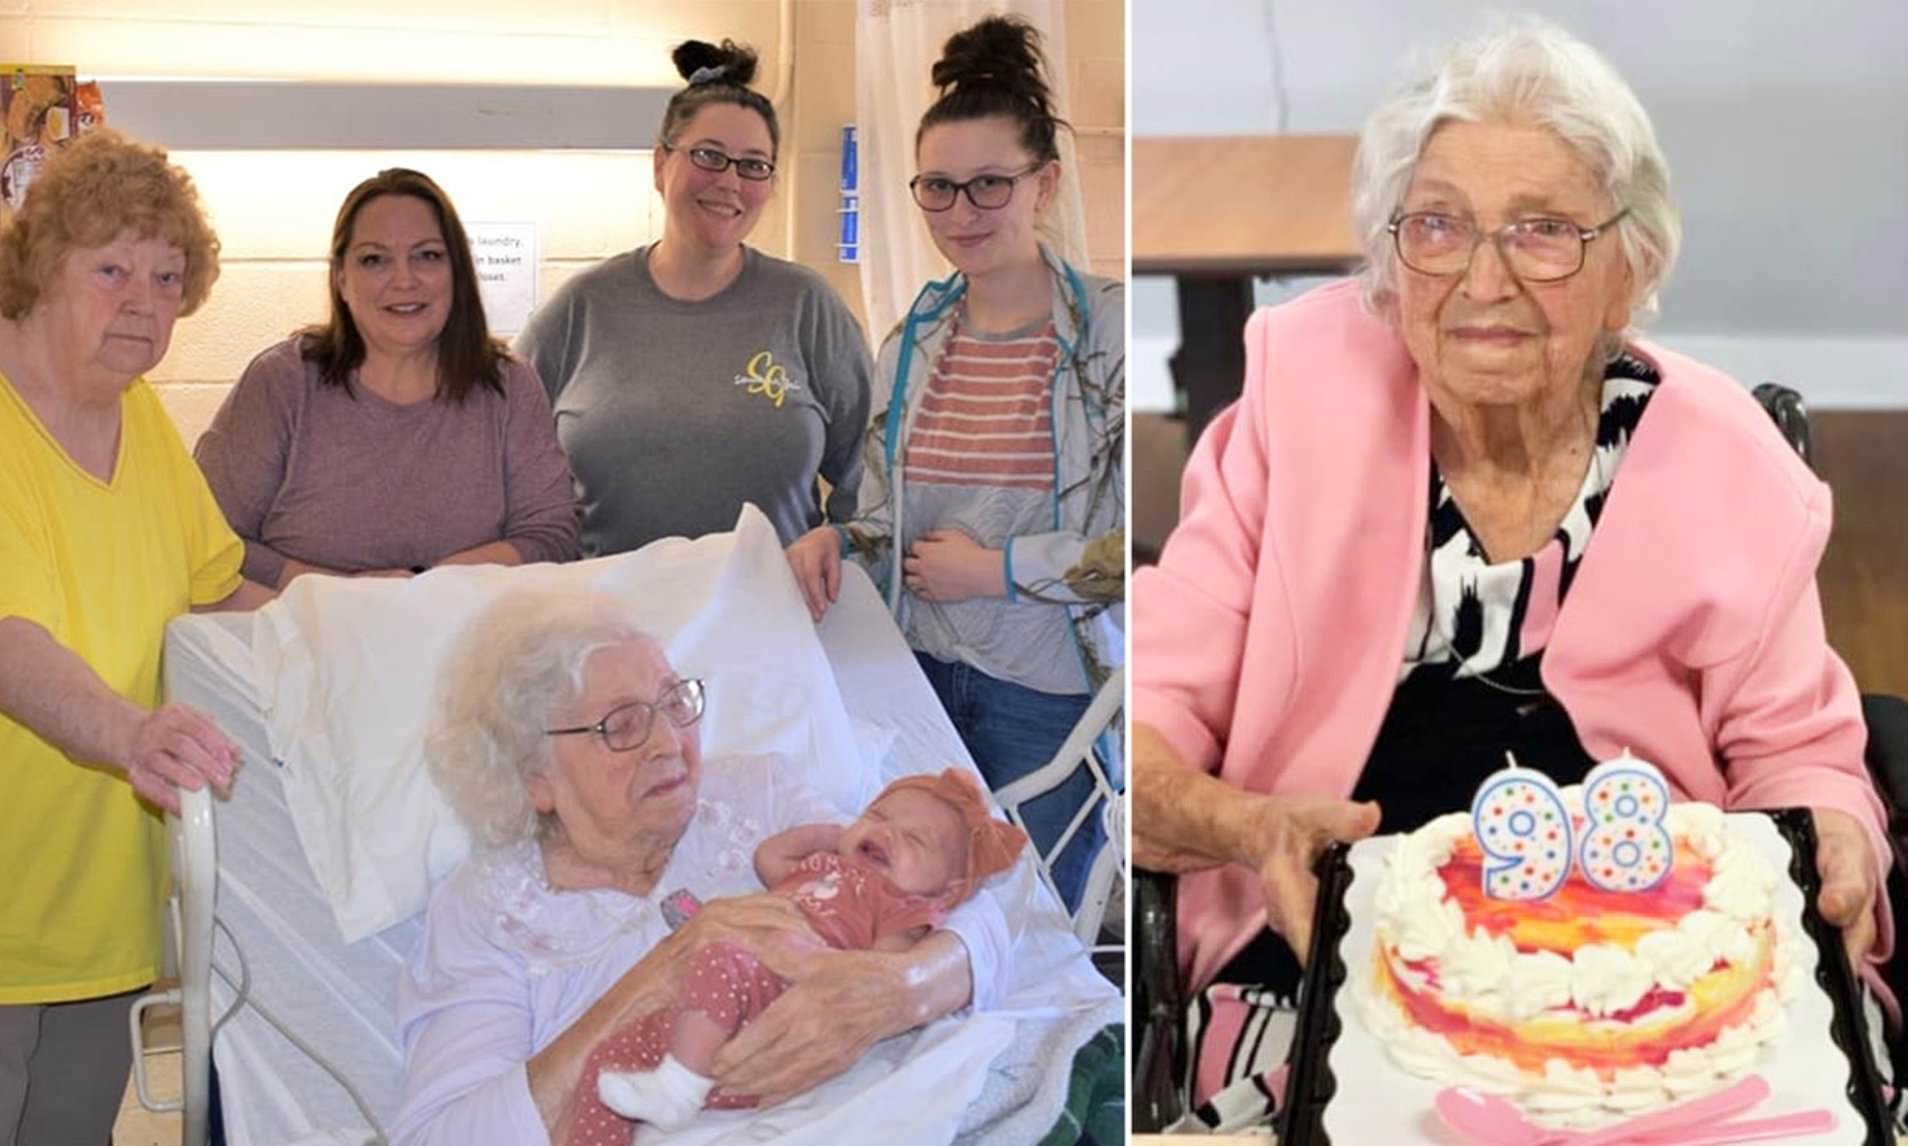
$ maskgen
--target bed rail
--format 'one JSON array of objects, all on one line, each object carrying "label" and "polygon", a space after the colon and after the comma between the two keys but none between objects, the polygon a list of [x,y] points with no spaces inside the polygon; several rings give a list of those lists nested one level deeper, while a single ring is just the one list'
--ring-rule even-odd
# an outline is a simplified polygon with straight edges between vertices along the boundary
[{"label": "bed rail", "polygon": [[[1034,848],[1040,876],[1062,902],[1051,867],[1097,807],[1112,808],[1122,796],[1109,780],[1095,751],[1097,741],[1117,720],[1124,704],[1126,671],[1123,665],[1104,683],[1076,725],[1050,762],[995,791],[994,796],[1016,826],[1027,827],[1020,807],[1028,801],[1063,784],[1082,765],[1092,778],[1094,791],[1049,849]],[[1118,952],[1118,946],[1095,945],[1115,881],[1122,877],[1123,839],[1119,846],[1105,846],[1095,858],[1073,922],[1077,938],[1094,953]]]},{"label": "bed rail", "polygon": [[[217,877],[217,847],[210,788],[180,792],[181,814],[166,816],[173,866],[172,933],[177,949],[180,985],[170,990],[150,992],[136,1001],[130,1015],[135,1089],[142,1106],[156,1112],[183,1112],[182,1146],[206,1146],[209,1119],[210,985],[214,922],[214,894]],[[182,1035],[181,1098],[157,1100],[150,1093],[146,1071],[142,1018],[148,1009],[159,1004],[180,1006]]]}]

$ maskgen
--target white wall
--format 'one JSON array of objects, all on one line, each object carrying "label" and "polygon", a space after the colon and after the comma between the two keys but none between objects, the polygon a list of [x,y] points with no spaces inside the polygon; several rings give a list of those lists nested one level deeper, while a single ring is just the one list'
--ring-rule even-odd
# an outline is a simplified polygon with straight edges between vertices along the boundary
[{"label": "white wall", "polygon": [[[1816,406],[1908,407],[1908,66],[1908,5],[1896,0],[1828,0],[1809,4],[1704,0],[1649,4],[1585,0],[1527,0],[1520,8],[1552,18],[1601,49],[1633,85],[1653,119],[1668,158],[1686,232],[1685,247],[1652,336],[1730,370],[1749,383],[1776,378],[1795,386]],[[1272,133],[1281,123],[1272,44],[1284,79],[1284,129],[1296,132],[1356,132],[1412,48],[1435,47],[1507,5],[1465,0],[1133,0],[1132,124],[1136,134]],[[1132,396],[1136,408],[1166,408],[1172,395],[1162,356],[1178,339],[1169,284],[1135,284]]]},{"label": "white wall", "polygon": [[[734,38],[759,50],[758,87],[776,89],[782,32],[779,0],[343,0],[0,0],[0,62],[74,65],[82,76],[231,77],[359,82],[675,86],[667,48],[684,38]],[[527,151],[193,151],[180,148],[172,156],[192,173],[223,244],[222,274],[205,309],[179,324],[169,355],[151,376],[187,442],[195,440],[250,357],[300,325],[325,317],[325,250],[334,213],[348,188],[383,166],[408,165],[424,170],[446,187],[465,221],[528,221],[540,226],[540,298],[581,268],[658,235],[661,221],[648,151],[531,150]],[[853,121],[856,0],[793,0],[789,100],[780,110],[784,148],[775,196],[750,240],[763,250],[816,268],[860,312],[857,268],[835,262],[840,125]],[[1124,33],[1121,0],[1065,0],[1073,121],[1082,128],[1081,167],[1095,271],[1117,275],[1124,263]],[[656,123],[631,124],[632,146],[647,147]]]}]

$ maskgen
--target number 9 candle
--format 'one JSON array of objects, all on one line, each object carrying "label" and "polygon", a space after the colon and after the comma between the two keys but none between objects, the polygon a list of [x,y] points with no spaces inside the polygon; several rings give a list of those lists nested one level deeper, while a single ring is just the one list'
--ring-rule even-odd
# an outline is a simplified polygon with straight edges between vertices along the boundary
[{"label": "number 9 candle", "polygon": [[1542,773],[1516,766],[1513,758],[1510,766],[1487,777],[1474,796],[1471,812],[1475,836],[1486,858],[1481,876],[1486,897],[1503,900],[1540,900],[1555,894],[1567,879],[1573,859],[1570,815],[1557,785]]}]

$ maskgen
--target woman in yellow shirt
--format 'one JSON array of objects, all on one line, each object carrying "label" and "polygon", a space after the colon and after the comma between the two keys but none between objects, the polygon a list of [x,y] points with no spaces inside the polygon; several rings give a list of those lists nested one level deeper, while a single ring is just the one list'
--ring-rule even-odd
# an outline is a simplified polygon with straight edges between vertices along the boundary
[{"label": "woman in yellow shirt", "polygon": [[188,608],[251,608],[272,595],[239,575],[242,551],[143,374],[163,358],[175,319],[199,307],[218,273],[218,246],[187,175],[158,152],[101,130],[78,140],[44,165],[19,214],[0,236],[0,771],[6,798],[0,802],[0,1146],[31,1142],[96,1142],[108,1139],[131,1060],[126,1018],[132,997],[158,975],[164,840],[158,808],[178,809],[177,787],[228,789],[239,758],[236,747],[201,713],[159,702],[159,658],[165,623]]}]

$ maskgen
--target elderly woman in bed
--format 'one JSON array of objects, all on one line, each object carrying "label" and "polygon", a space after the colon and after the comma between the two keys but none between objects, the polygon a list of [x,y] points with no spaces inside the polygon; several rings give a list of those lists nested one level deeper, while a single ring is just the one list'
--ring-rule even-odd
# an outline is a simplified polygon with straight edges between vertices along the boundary
[{"label": "elderly woman in bed", "polygon": [[395,1144],[565,1141],[586,1065],[600,1041],[671,999],[693,953],[721,941],[741,946],[793,986],[716,1055],[713,1077],[725,1091],[777,1101],[805,1091],[850,1066],[871,1044],[988,997],[1008,943],[1005,917],[986,891],[954,910],[940,929],[904,952],[827,950],[790,899],[757,893],[751,857],[764,839],[794,825],[839,819],[839,814],[764,759],[702,759],[697,733],[704,686],[676,675],[660,649],[607,598],[555,596],[506,598],[475,621],[454,652],[430,752],[434,777],[480,847],[432,896],[424,939],[399,986],[398,1019],[405,1055],[404,1103],[391,1136]]},{"label": "elderly woman in bed", "polygon": [[[1814,807],[1824,916],[1840,926],[1857,966],[1886,955],[1883,812],[1862,765],[1865,733],[1850,672],[1826,643],[1814,574],[1830,528],[1829,495],[1735,380],[1633,335],[1673,263],[1680,232],[1664,159],[1636,96],[1595,51],[1548,24],[1522,22],[1459,46],[1399,88],[1368,122],[1358,149],[1353,213],[1369,260],[1361,281],[1329,285],[1252,320],[1243,397],[1206,430],[1186,471],[1184,517],[1158,564],[1134,582],[1134,845],[1141,865],[1180,871],[1180,955],[1195,984],[1292,984],[1310,929],[1309,861],[1326,840],[1406,829],[1461,808],[1508,751],[1565,784],[1626,747],[1660,764],[1681,795],[1735,808]],[[1258,1071],[1249,1065],[1203,1076],[1206,1094]]]}]

